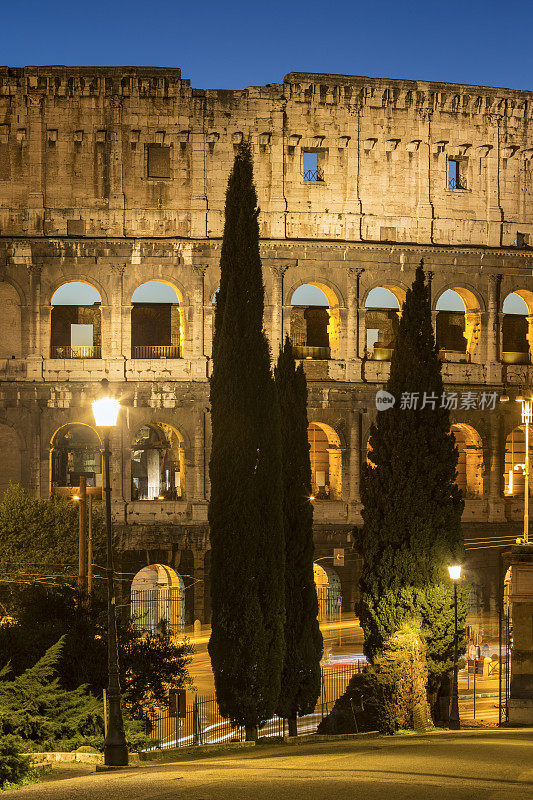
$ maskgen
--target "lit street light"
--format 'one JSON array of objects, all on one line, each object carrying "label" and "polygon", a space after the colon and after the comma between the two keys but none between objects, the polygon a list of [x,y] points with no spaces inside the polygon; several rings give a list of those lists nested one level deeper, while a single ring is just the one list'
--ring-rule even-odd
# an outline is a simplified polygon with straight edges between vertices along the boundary
[{"label": "lit street light", "polygon": [[[116,425],[121,404],[114,398],[106,396],[92,402],[92,407],[96,425],[103,430],[104,449],[103,453],[106,533],[107,547],[108,628],[108,676],[109,722],[104,745],[104,763],[109,766],[126,766],[128,762],[128,752],[124,730],[121,707],[116,620],[116,606],[114,580],[114,570],[112,544],[110,466],[110,428]],[[105,391],[109,383],[105,378],[101,383]]]},{"label": "lit street light", "polygon": [[457,582],[461,576],[461,565],[453,565],[448,567],[449,575],[454,584],[454,663],[453,678],[451,707],[449,719],[449,725],[450,729],[456,730],[460,729],[460,723],[458,697],[458,617],[457,594]]}]

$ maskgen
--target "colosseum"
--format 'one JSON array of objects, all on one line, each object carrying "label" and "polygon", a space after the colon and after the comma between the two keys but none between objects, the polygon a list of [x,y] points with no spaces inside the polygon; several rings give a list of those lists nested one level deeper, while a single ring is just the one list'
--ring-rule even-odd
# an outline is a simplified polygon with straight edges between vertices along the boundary
[{"label": "colosseum", "polygon": [[124,408],[112,438],[113,517],[120,540],[120,567],[127,587],[142,572],[138,585],[151,586],[145,567],[152,566],[160,583],[186,579],[185,621],[209,621],[208,467],[210,443],[209,386],[214,299],[217,288],[226,183],[236,150],[243,139],[251,142],[260,211],[261,250],[266,297],[265,326],[275,356],[285,334],[290,334],[307,373],[317,560],[333,565],[333,550],[345,550],[344,565],[325,568],[327,582],[340,582],[344,608],[353,608],[359,567],[349,533],[360,520],[359,477],[377,392],[387,378],[399,310],[422,257],[430,280],[434,323],[447,391],[458,398],[451,416],[460,456],[457,479],[466,499],[463,521],[473,609],[490,614],[496,607],[497,546],[520,535],[524,492],[525,437],[518,403],[483,403],[483,397],[512,397],[530,381],[533,328],[533,184],[533,93],[498,88],[293,72],[282,82],[232,91],[194,89],[177,68],[5,67],[0,68],[0,490],[17,481],[37,496],[74,491],[82,475],[94,497],[102,496],[101,444],[90,407],[105,377]]}]

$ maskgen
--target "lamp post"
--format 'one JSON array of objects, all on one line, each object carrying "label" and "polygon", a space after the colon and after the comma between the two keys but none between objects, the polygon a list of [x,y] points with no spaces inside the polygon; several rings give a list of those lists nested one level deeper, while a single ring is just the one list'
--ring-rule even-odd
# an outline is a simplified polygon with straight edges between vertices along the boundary
[{"label": "lamp post", "polygon": [[454,585],[454,663],[452,692],[451,707],[449,721],[449,728],[455,730],[460,729],[460,723],[458,699],[458,615],[457,592],[457,582],[461,576],[461,566],[458,565],[448,566],[449,575]]},{"label": "lamp post", "polygon": [[525,426],[525,443],[524,478],[524,515],[523,536],[522,543],[526,545],[529,543],[529,427],[533,420],[533,402],[531,397],[523,396],[519,395],[516,400],[521,403],[522,418],[522,422]]},{"label": "lamp post", "polygon": [[[111,493],[110,478],[110,429],[116,425],[120,404],[115,398],[105,396],[91,403],[96,425],[103,429],[104,446],[103,451],[106,535],[107,547],[108,630],[108,682],[109,722],[104,745],[104,763],[109,766],[126,766],[128,762],[128,752],[124,730],[121,708],[116,620],[116,603],[115,596],[110,497]],[[108,382],[104,379],[102,386],[107,387]]]}]

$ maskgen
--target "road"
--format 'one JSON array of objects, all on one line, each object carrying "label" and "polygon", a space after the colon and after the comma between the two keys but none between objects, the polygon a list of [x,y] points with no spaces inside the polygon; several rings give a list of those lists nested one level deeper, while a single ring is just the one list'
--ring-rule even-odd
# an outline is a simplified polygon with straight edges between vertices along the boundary
[{"label": "road", "polygon": [[14,800],[169,800],[306,800],[354,800],[357,796],[369,800],[489,800],[533,800],[533,730],[519,732],[495,731],[448,733],[419,737],[388,737],[361,742],[341,741],[290,746],[262,746],[250,750],[163,765],[148,766],[111,773],[99,773],[25,787],[13,792]]}]

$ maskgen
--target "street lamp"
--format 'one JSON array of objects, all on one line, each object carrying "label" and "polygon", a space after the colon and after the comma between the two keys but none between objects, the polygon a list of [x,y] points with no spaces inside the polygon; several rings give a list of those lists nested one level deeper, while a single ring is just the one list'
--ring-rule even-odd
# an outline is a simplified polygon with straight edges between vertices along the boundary
[{"label": "street lamp", "polygon": [[458,699],[458,616],[457,593],[457,582],[461,576],[461,565],[452,565],[448,567],[450,579],[453,581],[454,587],[454,663],[453,678],[451,707],[449,719],[449,725],[450,729],[456,730],[460,729],[460,723]]},{"label": "street lamp", "polygon": [[522,543],[526,545],[529,543],[529,426],[533,421],[533,402],[531,397],[518,395],[516,401],[521,403],[522,418],[522,422],[525,426],[525,452],[524,475],[524,514],[523,537]]},{"label": "street lamp", "polygon": [[[112,543],[110,465],[110,429],[116,425],[121,403],[111,396],[105,396],[91,403],[96,425],[103,430],[103,454],[107,556],[108,624],[108,678],[109,722],[104,745],[104,763],[109,766],[126,766],[128,762],[128,754],[121,709],[121,700],[119,676],[117,631],[116,626],[116,608]],[[105,391],[109,383],[105,378],[101,383]]]}]

